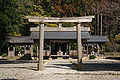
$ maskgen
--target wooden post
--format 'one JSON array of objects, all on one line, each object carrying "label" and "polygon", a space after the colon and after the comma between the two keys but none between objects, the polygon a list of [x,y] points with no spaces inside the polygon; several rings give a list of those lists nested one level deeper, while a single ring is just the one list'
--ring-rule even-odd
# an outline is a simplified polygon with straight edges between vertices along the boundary
[{"label": "wooden post", "polygon": [[59,23],[59,28],[63,27],[62,26],[62,23]]},{"label": "wooden post", "polygon": [[78,59],[77,69],[80,70],[82,70],[82,47],[81,34],[81,24],[79,22],[77,25],[77,29],[76,27],[77,31],[77,47]]},{"label": "wooden post", "polygon": [[26,45],[24,45],[24,54],[26,54]]},{"label": "wooden post", "polygon": [[32,57],[33,55],[33,44],[31,44],[30,51]]},{"label": "wooden post", "polygon": [[49,51],[50,49],[49,58],[51,58],[51,44],[50,42]]},{"label": "wooden post", "polygon": [[68,45],[68,49],[69,51],[68,52],[70,58],[71,52],[70,54],[71,46],[69,41]]},{"label": "wooden post", "polygon": [[15,56],[15,47],[13,45],[13,52],[12,56]]},{"label": "wooden post", "polygon": [[87,46],[87,56],[88,54],[88,49],[89,51],[88,47],[88,43]]},{"label": "wooden post", "polygon": [[38,66],[38,70],[43,70],[44,69],[43,60],[43,55],[44,43],[44,23],[41,23],[39,29],[39,57]]},{"label": "wooden post", "polygon": [[99,44],[97,44],[98,51],[97,52],[97,56],[99,56],[100,50]]},{"label": "wooden post", "polygon": [[38,60],[39,51],[38,50],[38,45],[37,48],[37,58],[36,59]]},{"label": "wooden post", "polygon": [[10,48],[8,46],[8,58],[10,55]]}]

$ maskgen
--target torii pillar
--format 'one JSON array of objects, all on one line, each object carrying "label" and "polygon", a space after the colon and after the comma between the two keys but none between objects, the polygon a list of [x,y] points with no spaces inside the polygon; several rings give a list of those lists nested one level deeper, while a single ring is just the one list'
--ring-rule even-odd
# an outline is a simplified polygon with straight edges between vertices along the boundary
[{"label": "torii pillar", "polygon": [[43,56],[44,44],[44,23],[40,23],[39,30],[39,56],[38,60],[39,58],[38,63],[38,70],[44,70],[43,60]]},{"label": "torii pillar", "polygon": [[81,34],[81,23],[79,22],[78,21],[76,30],[77,32],[77,48],[78,58],[77,63],[78,61],[77,68],[78,70],[82,70],[82,47]]}]

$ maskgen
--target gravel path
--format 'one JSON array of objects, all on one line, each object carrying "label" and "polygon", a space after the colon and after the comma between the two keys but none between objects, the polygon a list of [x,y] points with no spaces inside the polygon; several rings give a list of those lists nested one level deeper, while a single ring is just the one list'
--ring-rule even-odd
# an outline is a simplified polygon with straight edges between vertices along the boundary
[{"label": "gravel path", "polygon": [[[120,80],[120,61],[114,60],[88,60],[83,61],[83,71],[77,71],[75,66],[68,60],[53,60],[49,61],[47,65],[45,65],[45,67],[44,71],[36,71],[37,67],[37,61],[10,61],[0,60],[0,79],[3,80]],[[76,62],[76,60],[73,60],[73,62]],[[43,61],[46,62],[48,61]]]}]

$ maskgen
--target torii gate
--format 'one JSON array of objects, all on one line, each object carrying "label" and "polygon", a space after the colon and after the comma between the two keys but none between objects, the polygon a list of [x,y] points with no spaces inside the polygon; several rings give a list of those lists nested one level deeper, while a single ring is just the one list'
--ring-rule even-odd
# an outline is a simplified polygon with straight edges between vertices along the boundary
[{"label": "torii gate", "polygon": [[62,18],[52,17],[45,17],[31,16],[26,16],[27,19],[28,17],[29,22],[39,22],[40,23],[39,32],[39,57],[38,66],[38,70],[44,70],[43,61],[43,56],[44,42],[44,23],[47,22],[60,22],[58,23],[65,22],[72,22],[77,23],[77,30],[76,28],[77,34],[77,47],[78,45],[77,49],[78,57],[77,63],[78,62],[77,66],[78,70],[81,70],[82,66],[82,49],[81,34],[81,23],[84,22],[92,22],[92,20],[94,17],[95,16],[90,16],[76,17],[66,17]]}]

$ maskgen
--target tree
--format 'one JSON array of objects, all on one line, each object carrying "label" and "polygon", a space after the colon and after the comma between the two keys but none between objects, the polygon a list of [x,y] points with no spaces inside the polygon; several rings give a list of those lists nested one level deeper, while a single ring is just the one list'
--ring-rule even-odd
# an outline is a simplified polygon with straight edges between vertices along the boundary
[{"label": "tree", "polygon": [[[24,30],[24,28],[26,24],[24,22],[24,16],[28,14],[29,14],[29,9],[27,9],[31,7],[29,6],[33,6],[28,2],[30,2],[30,0],[0,0],[0,26],[1,24],[0,29],[0,50],[4,50],[3,45],[4,47],[4,42],[7,36],[21,36],[21,35]],[[28,3],[31,5],[25,4]]]},{"label": "tree", "polygon": [[120,32],[119,34],[115,36],[115,39],[116,43],[120,44]]}]

